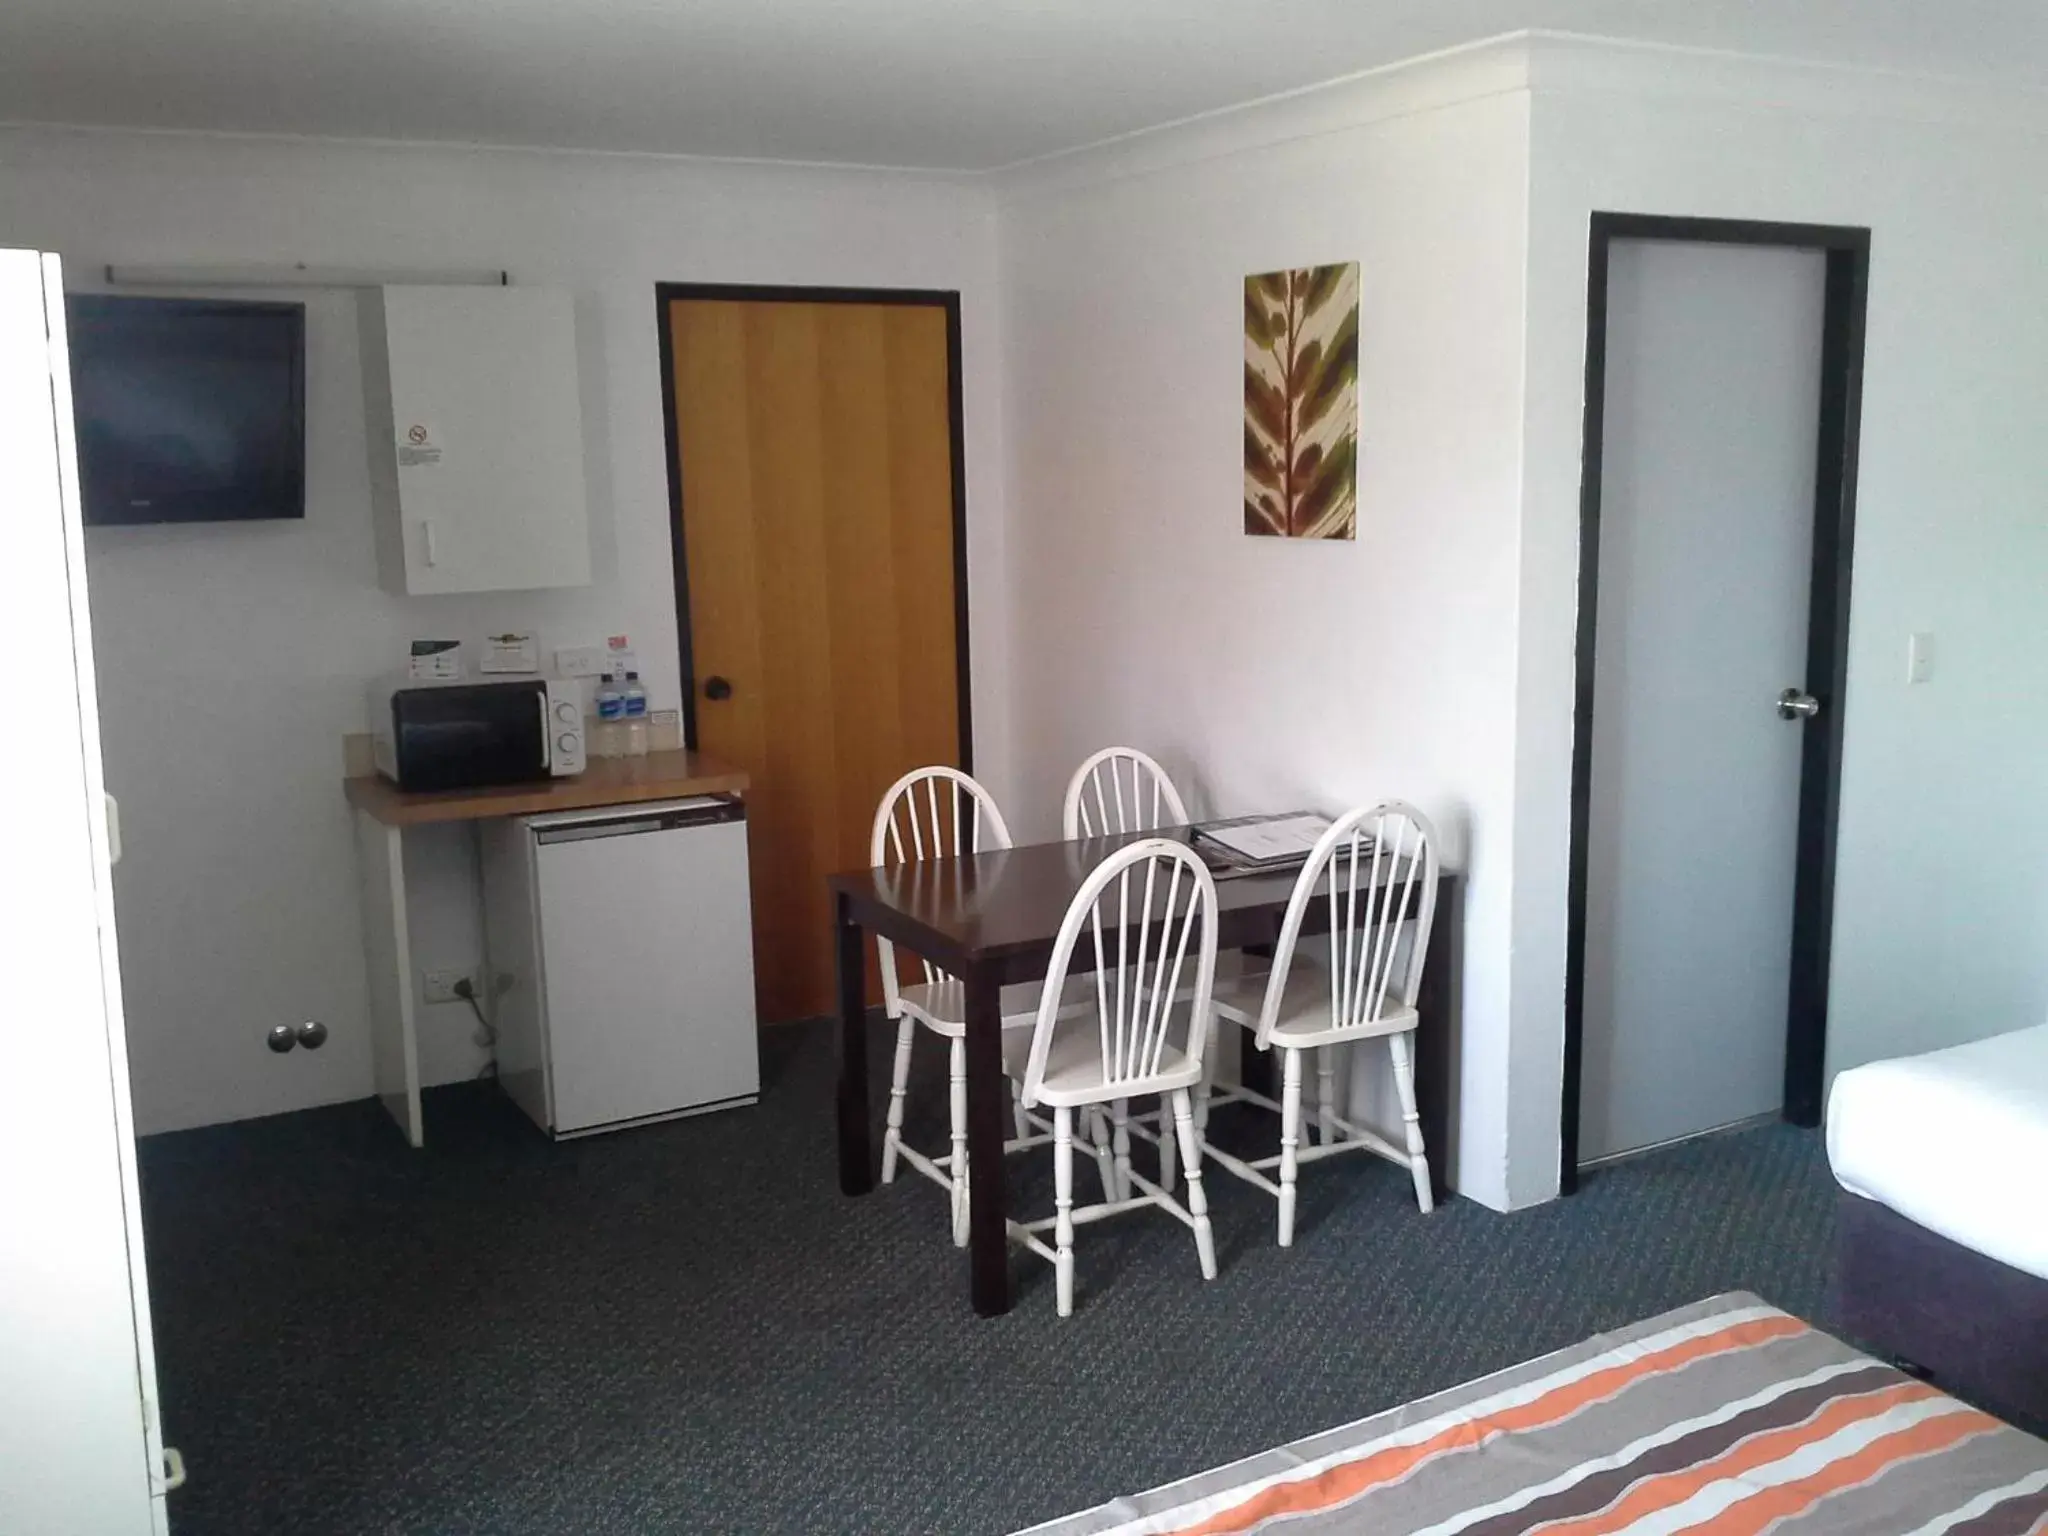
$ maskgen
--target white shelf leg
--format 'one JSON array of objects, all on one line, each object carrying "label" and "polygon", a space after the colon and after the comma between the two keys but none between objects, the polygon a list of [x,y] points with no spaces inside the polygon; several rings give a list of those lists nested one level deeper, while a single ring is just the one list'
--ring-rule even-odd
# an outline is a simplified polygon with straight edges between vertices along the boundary
[{"label": "white shelf leg", "polygon": [[424,1146],[417,1036],[405,884],[402,830],[359,811],[357,815],[374,1089],[414,1148]]}]

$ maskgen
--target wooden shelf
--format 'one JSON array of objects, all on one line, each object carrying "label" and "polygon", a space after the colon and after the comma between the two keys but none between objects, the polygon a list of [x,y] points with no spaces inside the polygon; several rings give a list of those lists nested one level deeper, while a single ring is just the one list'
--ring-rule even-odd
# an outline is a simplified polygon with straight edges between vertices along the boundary
[{"label": "wooden shelf", "polygon": [[516,785],[431,793],[406,793],[380,776],[348,777],[344,782],[348,802],[385,825],[404,826],[586,809],[722,793],[744,793],[749,784],[746,773],[691,750],[653,752],[643,757],[596,759],[578,776]]}]

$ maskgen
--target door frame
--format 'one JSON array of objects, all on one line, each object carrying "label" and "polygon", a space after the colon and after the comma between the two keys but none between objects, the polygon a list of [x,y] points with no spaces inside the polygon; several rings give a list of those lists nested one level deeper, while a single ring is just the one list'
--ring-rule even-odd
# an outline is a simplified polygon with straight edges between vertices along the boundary
[{"label": "door frame", "polygon": [[676,410],[671,305],[678,299],[775,303],[852,304],[940,308],[945,314],[947,335],[958,744],[960,770],[973,773],[966,512],[966,494],[960,293],[952,290],[661,282],[656,284],[656,311],[679,655],[683,741],[689,749],[697,749],[696,689],[691,626],[680,443]]},{"label": "door frame", "polygon": [[1567,905],[1564,1066],[1561,1110],[1560,1193],[1569,1195],[1578,1188],[1592,755],[1610,247],[1616,239],[1818,249],[1826,263],[1805,686],[1821,703],[1820,715],[1803,727],[1788,1002],[1782,1118],[1800,1126],[1818,1125],[1822,1106],[1847,661],[1847,649],[1871,231],[1862,227],[1667,216],[1594,211],[1590,219],[1579,567]]}]

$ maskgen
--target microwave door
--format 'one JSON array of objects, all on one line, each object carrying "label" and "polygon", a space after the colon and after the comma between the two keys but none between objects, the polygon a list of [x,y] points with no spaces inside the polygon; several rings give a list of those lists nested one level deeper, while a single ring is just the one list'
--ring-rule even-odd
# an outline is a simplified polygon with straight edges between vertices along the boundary
[{"label": "microwave door", "polygon": [[526,782],[548,777],[545,685],[538,683],[496,683],[407,690],[393,696],[400,784],[407,789],[447,790]]}]

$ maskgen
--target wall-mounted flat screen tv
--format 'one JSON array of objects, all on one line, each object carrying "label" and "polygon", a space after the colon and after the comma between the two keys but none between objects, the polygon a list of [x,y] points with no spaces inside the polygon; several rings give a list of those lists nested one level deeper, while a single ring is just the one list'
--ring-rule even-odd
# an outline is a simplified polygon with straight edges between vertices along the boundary
[{"label": "wall-mounted flat screen tv", "polygon": [[109,295],[70,295],[66,304],[84,520],[88,525],[245,521],[304,517],[304,308],[301,304],[178,299]]}]

